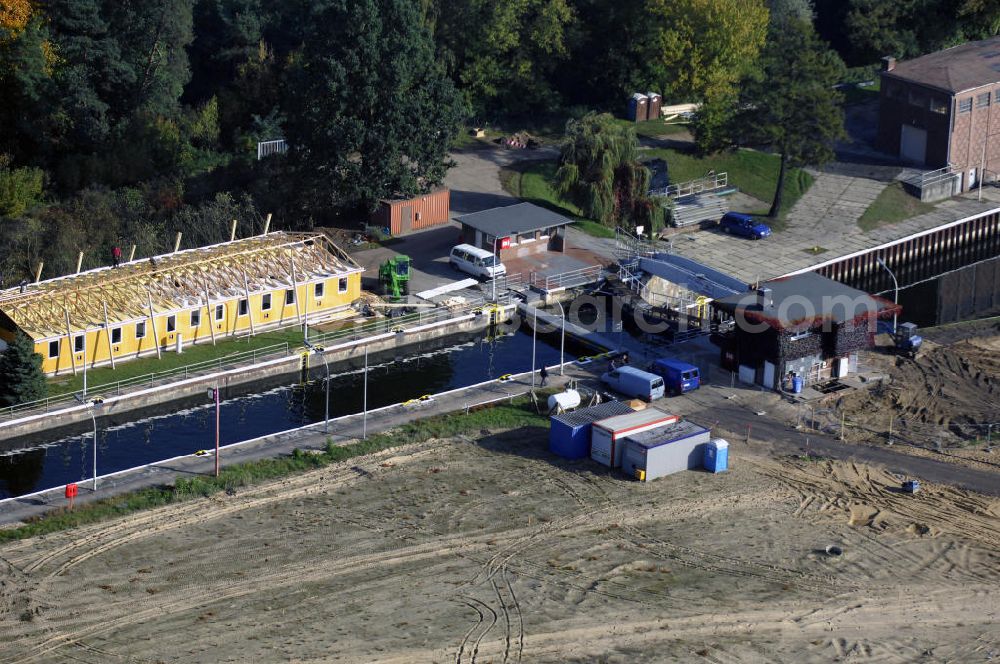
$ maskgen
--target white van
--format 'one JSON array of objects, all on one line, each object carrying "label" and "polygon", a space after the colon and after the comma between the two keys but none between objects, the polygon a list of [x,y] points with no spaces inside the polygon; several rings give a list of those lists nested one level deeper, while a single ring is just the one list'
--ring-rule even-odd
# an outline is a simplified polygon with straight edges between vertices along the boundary
[{"label": "white van", "polygon": [[505,266],[495,258],[492,252],[466,244],[454,246],[450,253],[449,262],[454,269],[462,271],[474,276],[488,279],[502,276],[506,274]]}]

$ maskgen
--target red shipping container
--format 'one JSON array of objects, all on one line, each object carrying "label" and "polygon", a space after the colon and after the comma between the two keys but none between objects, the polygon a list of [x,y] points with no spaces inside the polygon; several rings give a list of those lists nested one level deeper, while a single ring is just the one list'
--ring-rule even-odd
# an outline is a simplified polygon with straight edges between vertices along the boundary
[{"label": "red shipping container", "polygon": [[443,188],[411,199],[398,199],[381,201],[378,208],[371,216],[371,223],[379,228],[388,228],[393,236],[404,235],[429,228],[447,224],[450,217],[450,190]]}]

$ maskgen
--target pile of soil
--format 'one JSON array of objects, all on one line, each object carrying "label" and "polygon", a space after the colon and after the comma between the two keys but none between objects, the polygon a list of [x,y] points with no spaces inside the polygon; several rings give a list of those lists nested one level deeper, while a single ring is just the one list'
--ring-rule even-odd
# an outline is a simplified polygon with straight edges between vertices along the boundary
[{"label": "pile of soil", "polygon": [[945,444],[959,444],[985,437],[986,425],[1000,422],[1000,334],[953,340],[944,346],[928,340],[915,360],[889,355],[874,355],[871,363],[888,374],[891,380],[884,387],[846,395],[837,402],[838,411],[847,409],[848,419],[877,431],[887,430],[890,417],[894,418],[894,430],[917,439],[939,441]]}]

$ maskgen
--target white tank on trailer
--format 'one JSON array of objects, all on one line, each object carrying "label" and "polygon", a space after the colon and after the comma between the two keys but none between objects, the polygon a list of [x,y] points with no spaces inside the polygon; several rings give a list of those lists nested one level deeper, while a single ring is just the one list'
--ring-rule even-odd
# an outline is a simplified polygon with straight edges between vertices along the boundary
[{"label": "white tank on trailer", "polygon": [[578,407],[582,401],[580,393],[576,390],[569,389],[561,393],[554,394],[548,397],[547,404],[550,413],[557,409],[562,412],[568,411]]}]

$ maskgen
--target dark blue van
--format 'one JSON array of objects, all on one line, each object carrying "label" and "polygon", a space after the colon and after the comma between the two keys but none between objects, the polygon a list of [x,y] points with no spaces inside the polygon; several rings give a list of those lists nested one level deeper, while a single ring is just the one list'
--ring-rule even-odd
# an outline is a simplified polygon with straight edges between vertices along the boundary
[{"label": "dark blue van", "polygon": [[771,236],[771,229],[766,224],[756,221],[749,215],[740,213],[730,212],[724,215],[720,221],[720,227],[723,232],[732,234],[756,240]]},{"label": "dark blue van", "polygon": [[698,389],[700,385],[700,373],[698,367],[681,361],[667,358],[655,360],[649,371],[663,378],[665,390],[671,394],[677,395]]}]

